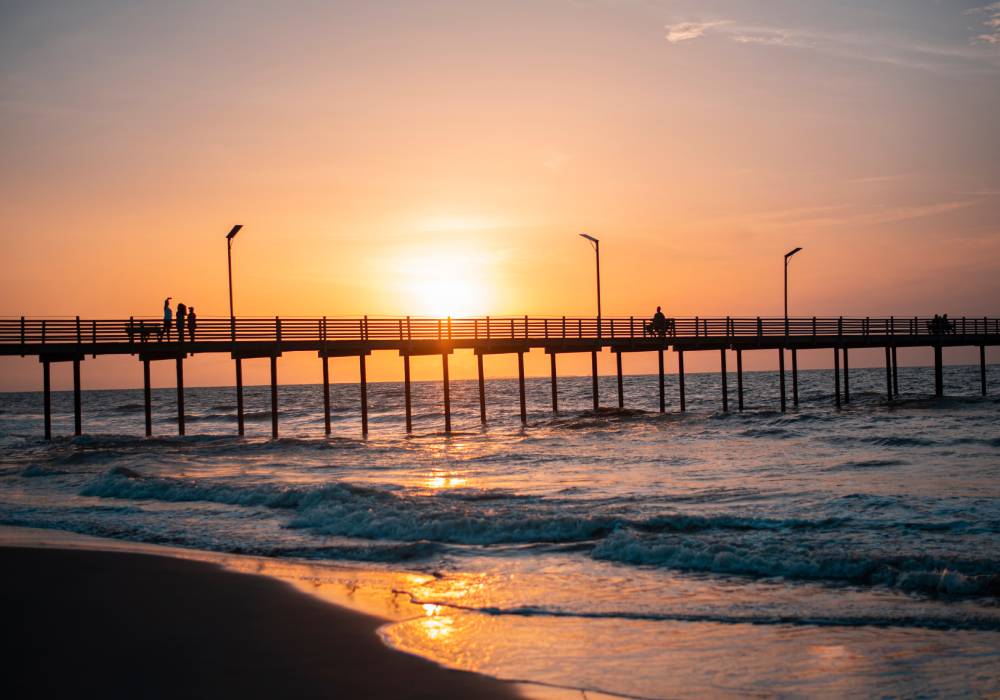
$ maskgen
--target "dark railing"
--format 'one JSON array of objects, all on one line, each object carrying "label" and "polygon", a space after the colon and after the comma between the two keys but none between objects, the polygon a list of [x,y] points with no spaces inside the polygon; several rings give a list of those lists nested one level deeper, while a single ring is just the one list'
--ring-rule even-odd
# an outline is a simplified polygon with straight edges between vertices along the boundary
[{"label": "dark railing", "polygon": [[[600,340],[656,338],[678,338],[850,336],[891,336],[1000,335],[1000,318],[972,317],[949,318],[946,325],[930,317],[792,317],[694,317],[670,319],[662,335],[651,329],[649,318],[641,317],[591,317],[514,317],[442,318],[240,317],[232,325],[229,317],[198,317],[193,338],[198,342],[238,341],[242,342],[466,340],[575,339]],[[168,337],[164,335],[162,318],[140,317],[121,319],[40,318],[0,318],[0,345],[67,344],[119,344],[142,345],[178,341],[176,321]],[[188,325],[184,327],[184,342],[192,341]]]}]

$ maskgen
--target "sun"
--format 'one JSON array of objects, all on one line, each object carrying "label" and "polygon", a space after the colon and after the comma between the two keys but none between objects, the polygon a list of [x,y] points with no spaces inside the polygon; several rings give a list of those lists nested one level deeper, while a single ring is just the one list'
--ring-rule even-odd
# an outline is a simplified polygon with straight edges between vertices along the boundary
[{"label": "sun", "polygon": [[400,267],[402,290],[406,298],[407,309],[414,315],[445,317],[481,316],[487,314],[491,295],[484,257],[470,253],[452,252],[425,253],[409,258]]}]

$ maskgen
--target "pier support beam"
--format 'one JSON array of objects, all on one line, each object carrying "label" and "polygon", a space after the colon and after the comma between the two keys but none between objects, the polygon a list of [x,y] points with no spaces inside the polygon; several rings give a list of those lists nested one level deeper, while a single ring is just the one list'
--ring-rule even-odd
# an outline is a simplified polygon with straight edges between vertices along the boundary
[{"label": "pier support beam", "polygon": [[892,373],[892,363],[891,348],[888,346],[885,347],[885,359],[886,385],[887,397],[890,402],[893,398]]},{"label": "pier support beam", "polygon": [[979,349],[980,353],[980,367],[981,389],[981,394],[986,397],[987,393],[986,372],[986,360],[985,345],[980,345]]},{"label": "pier support beam", "polygon": [[331,435],[330,406],[329,368],[329,359],[326,355],[322,357],[323,381],[324,424],[324,429],[327,436]]},{"label": "pier support beam", "polygon": [[935,397],[943,397],[943,365],[942,346],[936,345],[934,348],[934,358],[935,366],[934,370],[935,382]]},{"label": "pier support beam", "polygon": [[736,349],[737,371],[738,408],[741,413],[744,409],[743,375],[742,356],[742,349]]},{"label": "pier support beam", "polygon": [[[411,383],[410,360],[409,355],[403,355],[404,381],[404,398],[405,420],[405,428],[407,433],[412,433],[412,404]],[[481,357],[480,359],[480,367],[481,365]]]},{"label": "pier support beam", "polygon": [[451,415],[450,392],[449,367],[448,354],[443,352],[441,356],[442,361],[443,393],[444,403],[445,425],[445,433],[451,433]]},{"label": "pier support beam", "polygon": [[44,436],[45,440],[51,440],[52,436],[51,396],[50,366],[50,362],[46,360],[42,360],[43,370],[43,393],[44,415]]},{"label": "pier support beam", "polygon": [[840,376],[840,348],[834,346],[834,368],[835,390],[835,404],[837,409],[841,408]]},{"label": "pier support beam", "polygon": [[517,352],[518,364],[519,397],[520,417],[522,424],[527,424],[526,401],[525,381],[524,368],[524,352]]},{"label": "pier support beam", "polygon": [[659,411],[664,414],[665,411],[665,388],[664,365],[664,352],[662,348],[657,351],[658,356],[659,390]]},{"label": "pier support beam", "polygon": [[617,383],[618,405],[619,410],[624,410],[623,378],[622,365],[622,352],[616,352],[617,378]]},{"label": "pier support beam", "polygon": [[150,372],[150,360],[142,360],[143,367],[144,387],[144,403],[145,425],[145,433],[146,437],[151,437],[152,433],[151,389]]},{"label": "pier support beam", "polygon": [[844,392],[843,397],[844,403],[849,404],[851,400],[850,398],[849,371],[849,358],[848,347],[843,347],[843,378]]},{"label": "pier support beam", "polygon": [[366,355],[359,355],[360,385],[361,415],[362,419],[362,435],[366,437],[368,434],[368,399],[366,369]]},{"label": "pier support beam", "polygon": [[277,376],[277,356],[271,356],[270,359],[271,410],[272,439],[277,439],[279,434],[278,427],[278,399]]},{"label": "pier support beam", "polygon": [[728,412],[728,396],[727,373],[727,366],[726,351],[724,348],[720,350],[720,370],[722,394],[722,402],[723,412]]},{"label": "pier support beam", "polygon": [[185,418],[184,395],[183,364],[183,358],[177,356],[176,361],[176,379],[177,401],[178,435],[185,436]]},{"label": "pier support beam", "polygon": [[686,411],[685,383],[684,370],[684,361],[683,350],[678,350],[678,375],[679,389],[680,411],[682,412]]},{"label": "pier support beam", "polygon": [[892,372],[893,396],[897,397],[899,396],[898,377],[898,367],[897,348],[894,344],[891,348]]},{"label": "pier support beam", "polygon": [[245,433],[244,401],[243,386],[242,363],[242,358],[235,358],[236,384],[237,408],[238,431],[238,435],[242,437]]},{"label": "pier support beam", "polygon": [[779,373],[780,395],[780,410],[785,413],[786,409],[786,397],[785,374],[785,360],[784,358],[785,352],[784,348],[779,348]]},{"label": "pier support beam", "polygon": [[80,360],[75,358],[72,362],[73,376],[74,400],[74,434],[78,436],[82,435],[82,413],[81,390]]},{"label": "pier support beam", "polygon": [[597,351],[591,351],[592,367],[592,384],[593,404],[593,408],[596,412],[599,407],[598,378],[597,361]]},{"label": "pier support beam", "polygon": [[792,372],[792,392],[793,406],[798,407],[799,405],[798,377],[797,356],[797,348],[791,348]]},{"label": "pier support beam", "polygon": [[550,353],[550,360],[551,384],[552,409],[553,413],[558,413],[558,399],[557,374],[556,353]]},{"label": "pier support beam", "polygon": [[478,379],[479,397],[479,402],[481,423],[485,424],[487,419],[486,416],[486,407],[485,384],[483,358],[482,354],[477,354]]}]

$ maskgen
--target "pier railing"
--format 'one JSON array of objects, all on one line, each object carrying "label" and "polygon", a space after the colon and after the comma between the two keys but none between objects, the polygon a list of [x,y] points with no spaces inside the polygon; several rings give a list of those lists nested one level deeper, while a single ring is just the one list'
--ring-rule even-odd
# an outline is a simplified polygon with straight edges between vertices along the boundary
[{"label": "pier railing", "polygon": [[[378,317],[343,318],[339,317],[198,317],[193,338],[197,342],[241,341],[252,342],[311,341],[504,340],[535,339],[620,339],[665,338],[893,336],[1000,335],[1000,318],[980,317],[952,317],[944,324],[928,316],[898,317],[688,317],[670,319],[662,335],[652,330],[647,317],[485,317],[470,318]],[[146,344],[178,341],[176,320],[168,336],[163,333],[163,319],[156,317],[136,317],[112,319],[0,317],[0,345],[70,344]],[[182,341],[193,339],[187,324]]]}]

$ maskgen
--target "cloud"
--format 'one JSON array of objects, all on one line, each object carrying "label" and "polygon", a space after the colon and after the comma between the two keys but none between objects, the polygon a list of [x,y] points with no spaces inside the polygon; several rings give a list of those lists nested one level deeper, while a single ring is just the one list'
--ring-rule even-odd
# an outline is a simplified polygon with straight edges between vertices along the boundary
[{"label": "cloud", "polygon": [[665,25],[667,42],[676,43],[702,37],[710,28],[726,24],[726,21],[697,21],[693,22],[682,22]]},{"label": "cloud", "polygon": [[991,4],[967,10],[964,14],[983,15],[982,25],[985,27],[986,31],[974,37],[974,41],[989,44],[996,46],[1000,46],[1000,2],[993,2]]},{"label": "cloud", "polygon": [[[673,43],[698,39],[710,33],[730,42],[743,45],[810,51],[849,60],[883,64],[944,74],[965,73],[995,73],[1000,66],[1000,59],[995,52],[984,51],[982,47],[953,45],[918,41],[896,37],[847,32],[828,32],[771,25],[751,25],[728,20],[686,21],[666,25],[668,42]],[[990,28],[990,33],[978,35],[977,42],[1000,46],[1000,1],[966,12],[986,15],[985,25]]]}]

